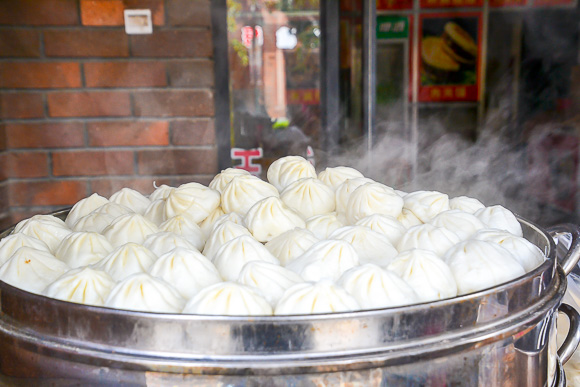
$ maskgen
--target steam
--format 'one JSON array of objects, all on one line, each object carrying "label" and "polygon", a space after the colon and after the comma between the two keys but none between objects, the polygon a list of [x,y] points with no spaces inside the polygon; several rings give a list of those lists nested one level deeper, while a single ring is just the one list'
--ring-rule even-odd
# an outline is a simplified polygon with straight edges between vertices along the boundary
[{"label": "steam", "polygon": [[554,221],[545,217],[545,209],[531,194],[527,151],[521,142],[511,141],[508,124],[500,128],[495,125],[485,125],[480,131],[480,135],[475,141],[458,133],[450,132],[440,120],[433,120],[422,124],[419,130],[419,137],[426,139],[418,144],[416,157],[414,144],[403,136],[402,123],[382,122],[376,126],[383,128],[383,134],[368,153],[366,139],[351,146],[341,147],[345,151],[335,155],[324,155],[328,166],[351,166],[359,170],[366,176],[402,191],[411,192],[417,190],[434,190],[446,193],[451,197],[463,195],[476,198],[488,206],[499,204],[528,219],[547,225]]}]

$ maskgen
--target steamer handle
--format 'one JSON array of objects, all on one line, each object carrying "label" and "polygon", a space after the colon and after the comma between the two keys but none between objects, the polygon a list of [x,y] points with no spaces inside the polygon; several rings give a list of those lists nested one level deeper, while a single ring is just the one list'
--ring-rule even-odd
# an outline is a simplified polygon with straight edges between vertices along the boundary
[{"label": "steamer handle", "polygon": [[563,302],[557,310],[567,315],[570,323],[570,328],[566,337],[563,343],[557,352],[559,358],[563,365],[571,358],[578,346],[580,342],[580,316],[576,310],[571,306]]},{"label": "steamer handle", "polygon": [[548,232],[556,242],[561,238],[566,237],[568,240],[571,236],[571,241],[569,249],[565,256],[558,260],[567,276],[574,268],[577,264],[580,258],[580,226],[574,224],[566,223],[564,224],[560,224],[547,228]]}]

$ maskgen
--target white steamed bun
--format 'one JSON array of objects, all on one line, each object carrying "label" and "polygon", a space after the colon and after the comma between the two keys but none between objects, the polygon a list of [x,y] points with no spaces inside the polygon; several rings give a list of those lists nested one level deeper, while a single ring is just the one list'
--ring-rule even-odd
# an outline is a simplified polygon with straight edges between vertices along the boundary
[{"label": "white steamed bun", "polygon": [[314,166],[308,161],[302,157],[298,156],[287,156],[278,159],[271,164],[267,172],[267,180],[281,192],[292,183],[304,178],[316,178],[317,176]]},{"label": "white steamed bun", "polygon": [[315,282],[324,279],[329,279],[335,281],[347,270],[351,268],[359,265],[360,261],[357,253],[350,243],[340,240],[323,240],[312,245],[304,254],[290,262],[286,267],[300,275],[306,281],[311,281]]},{"label": "white steamed bun", "polygon": [[105,306],[111,308],[148,312],[161,313],[180,313],[184,307],[185,301],[175,289],[170,284],[159,278],[155,278],[147,273],[137,273],[126,278],[117,284],[112,290],[105,302]]},{"label": "white steamed bun", "polygon": [[161,278],[168,283],[172,284],[175,288],[185,299],[189,299],[196,295],[201,289],[223,281],[217,269],[207,258],[197,251],[179,247],[160,256],[158,260],[149,268],[149,274],[155,277]]},{"label": "white steamed bun", "polygon": [[342,287],[357,300],[362,309],[371,309],[393,307],[413,304],[419,302],[419,298],[413,289],[406,282],[393,272],[382,268],[374,264],[369,263],[347,270],[340,278],[337,282]]},{"label": "white steamed bun", "polygon": [[217,252],[213,261],[221,276],[227,281],[236,281],[244,265],[251,261],[263,261],[275,264],[279,264],[278,259],[271,254],[266,247],[252,237],[247,235],[243,235],[226,242]]},{"label": "white steamed bun", "polygon": [[108,199],[97,194],[98,193],[93,193],[92,195],[77,202],[71,209],[65,220],[65,224],[72,229],[76,222],[81,218],[87,215],[93,211],[106,204],[110,202]]},{"label": "white steamed bun", "polygon": [[18,249],[13,254],[0,268],[0,280],[20,289],[34,293],[40,294],[44,289],[47,286],[67,271],[70,270],[68,266],[48,252],[24,246]]},{"label": "white steamed bun", "polygon": [[428,222],[441,212],[449,210],[449,198],[447,194],[435,191],[415,191],[404,196],[404,208],[409,210],[419,219],[424,223]]},{"label": "white steamed bun", "polygon": [[301,255],[315,243],[321,240],[308,230],[299,228],[295,228],[279,235],[265,244],[265,247],[280,261],[281,265],[285,266],[294,259]]},{"label": "white steamed bun", "polygon": [[130,188],[123,188],[110,196],[109,200],[110,202],[122,205],[130,209],[134,212],[142,215],[150,204],[151,203],[150,199],[149,199],[137,191]]},{"label": "white steamed bun", "polygon": [[275,308],[274,315],[297,315],[318,314],[344,312],[359,310],[360,306],[354,297],[349,294],[346,290],[331,281],[326,280],[315,283],[306,282],[295,285],[287,289]]},{"label": "white steamed bun", "polygon": [[109,294],[116,284],[112,277],[105,272],[88,267],[82,267],[67,272],[49,285],[42,293],[48,297],[65,301],[96,306],[104,306],[105,301]]},{"label": "white steamed bun", "polygon": [[251,261],[244,265],[238,277],[237,282],[247,286],[253,287],[259,290],[270,304],[270,305],[275,306],[286,290],[295,284],[303,282],[302,278],[297,274],[290,270],[278,265],[269,262],[259,261]]},{"label": "white steamed bun", "polygon": [[403,251],[386,267],[401,277],[405,282],[411,286],[421,302],[429,302],[454,297],[457,295],[457,285],[454,277],[448,265],[439,257],[434,253],[430,251],[418,249]]},{"label": "white steamed bun", "polygon": [[301,216],[295,211],[288,207],[277,197],[269,197],[257,202],[248,212],[244,218],[244,222],[248,229],[257,240],[261,242],[267,242],[271,240],[275,237],[285,232],[293,229],[297,227],[304,228],[305,223]]},{"label": "white steamed bun", "polygon": [[336,167],[329,167],[324,170],[318,174],[318,179],[331,188],[335,191],[344,182],[349,179],[360,178],[364,177],[362,173],[355,169],[350,167],[340,166]]},{"label": "white steamed bun", "polygon": [[520,276],[525,274],[523,267],[509,251],[498,244],[492,242],[470,239],[456,245],[447,252],[444,259],[449,266],[456,280],[459,295],[465,294],[481,290],[507,282]]},{"label": "white steamed bun", "polygon": [[183,310],[183,313],[190,314],[213,315],[244,316],[253,316],[272,315],[272,308],[268,302],[256,289],[240,284],[233,282],[221,282],[203,289],[187,303]]},{"label": "white steamed bun", "polygon": [[76,268],[93,264],[106,257],[114,249],[110,242],[101,234],[93,232],[73,232],[65,237],[55,251],[55,257],[63,261],[71,268]]}]

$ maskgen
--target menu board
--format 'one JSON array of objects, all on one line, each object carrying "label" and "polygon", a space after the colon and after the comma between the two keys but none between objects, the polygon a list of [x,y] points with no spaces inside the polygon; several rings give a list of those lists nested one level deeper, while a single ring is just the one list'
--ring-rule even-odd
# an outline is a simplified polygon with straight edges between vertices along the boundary
[{"label": "menu board", "polygon": [[419,48],[419,86],[418,101],[423,102],[448,102],[477,101],[479,97],[479,76],[481,57],[481,13],[445,13],[443,14],[424,14],[420,16],[419,23],[420,35]]}]

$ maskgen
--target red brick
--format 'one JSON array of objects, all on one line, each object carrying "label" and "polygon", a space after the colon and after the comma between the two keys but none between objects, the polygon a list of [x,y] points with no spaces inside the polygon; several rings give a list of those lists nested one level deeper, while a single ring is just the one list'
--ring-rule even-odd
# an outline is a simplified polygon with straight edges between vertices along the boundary
[{"label": "red brick", "polygon": [[90,180],[91,187],[91,191],[99,194],[105,197],[109,197],[114,193],[121,189],[126,187],[131,188],[145,195],[148,195],[154,191],[154,182],[159,186],[163,184],[172,185],[166,178],[125,178],[111,177],[109,178],[98,178]]},{"label": "red brick", "polygon": [[37,93],[0,93],[0,118],[11,118],[15,119],[30,118],[39,118],[44,116],[44,112],[42,95]]},{"label": "red brick", "polygon": [[49,205],[72,205],[83,198],[87,196],[87,185],[86,181],[65,180],[54,181],[40,181],[12,182],[9,187],[9,192],[10,202],[12,206]]},{"label": "red brick", "polygon": [[104,62],[84,63],[86,87],[160,87],[167,86],[165,64],[162,62],[153,61],[140,62]]},{"label": "red brick", "polygon": [[17,25],[40,25],[44,26],[53,25],[75,25],[79,24],[77,0],[4,0],[0,2],[0,24]]},{"label": "red brick", "polygon": [[17,178],[29,178],[44,177],[48,176],[49,169],[48,166],[48,156],[46,152],[12,152],[8,154],[7,163],[9,174],[10,177]]},{"label": "red brick", "polygon": [[137,122],[133,121],[107,121],[105,122],[92,122],[87,124],[89,146],[96,147],[125,146],[164,146],[169,144],[169,123],[164,121],[141,121]]},{"label": "red brick", "polygon": [[55,92],[48,94],[48,103],[49,115],[52,117],[88,117],[111,116],[129,116],[131,113],[130,98],[128,93],[122,92]]},{"label": "red brick", "polygon": [[122,175],[133,174],[134,170],[133,163],[133,151],[67,151],[63,152],[53,152],[52,156],[53,164],[53,176],[90,176],[113,175]]},{"label": "red brick", "polygon": [[214,87],[214,73],[213,62],[209,60],[181,60],[168,63],[167,68],[169,79],[169,85],[176,87]]},{"label": "red brick", "polygon": [[66,123],[11,123],[5,124],[7,146],[11,149],[24,148],[49,148],[56,147],[60,148],[67,147],[76,147],[84,145],[84,129],[82,123],[74,122],[68,122]]},{"label": "red brick", "polygon": [[135,35],[131,36],[132,49],[131,47],[132,55],[138,57],[184,57],[207,58],[213,56],[213,45],[211,31],[207,30],[154,30],[153,34],[147,35]]},{"label": "red brick", "polygon": [[81,86],[81,82],[80,67],[78,63],[62,62],[39,63],[37,62],[6,62],[0,64],[0,87],[7,88],[73,88]]},{"label": "red brick", "polygon": [[120,26],[124,24],[123,11],[124,9],[123,0],[81,0],[80,4],[81,12],[81,21],[83,25],[96,26]]},{"label": "red brick", "polygon": [[128,38],[126,33],[122,30],[99,30],[77,29],[66,29],[64,30],[53,30],[44,32],[45,54],[49,56],[84,57],[125,57],[129,56]]},{"label": "red brick", "polygon": [[167,12],[168,24],[174,26],[198,26],[211,27],[211,9],[210,0],[167,0]]},{"label": "red brick", "polygon": [[40,43],[39,32],[34,30],[0,30],[0,57],[40,57]]},{"label": "red brick", "polygon": [[172,145],[214,145],[216,141],[215,134],[214,121],[210,119],[198,119],[196,120],[187,120],[173,121],[171,124],[170,139]]},{"label": "red brick", "polygon": [[135,115],[140,116],[165,117],[178,116],[196,117],[201,116],[213,116],[214,112],[214,104],[212,92],[205,90],[186,91],[182,90],[165,90],[163,91],[156,91],[137,93],[134,94],[134,99]]},{"label": "red brick", "polygon": [[140,175],[169,175],[192,174],[213,174],[217,172],[217,152],[213,149],[161,149],[159,150],[143,150],[137,152],[138,171]]},{"label": "red brick", "polygon": [[163,25],[165,17],[163,0],[81,0],[81,19],[83,25],[98,26],[120,26],[124,25],[124,9],[151,9],[152,13],[152,20],[154,25]]}]

